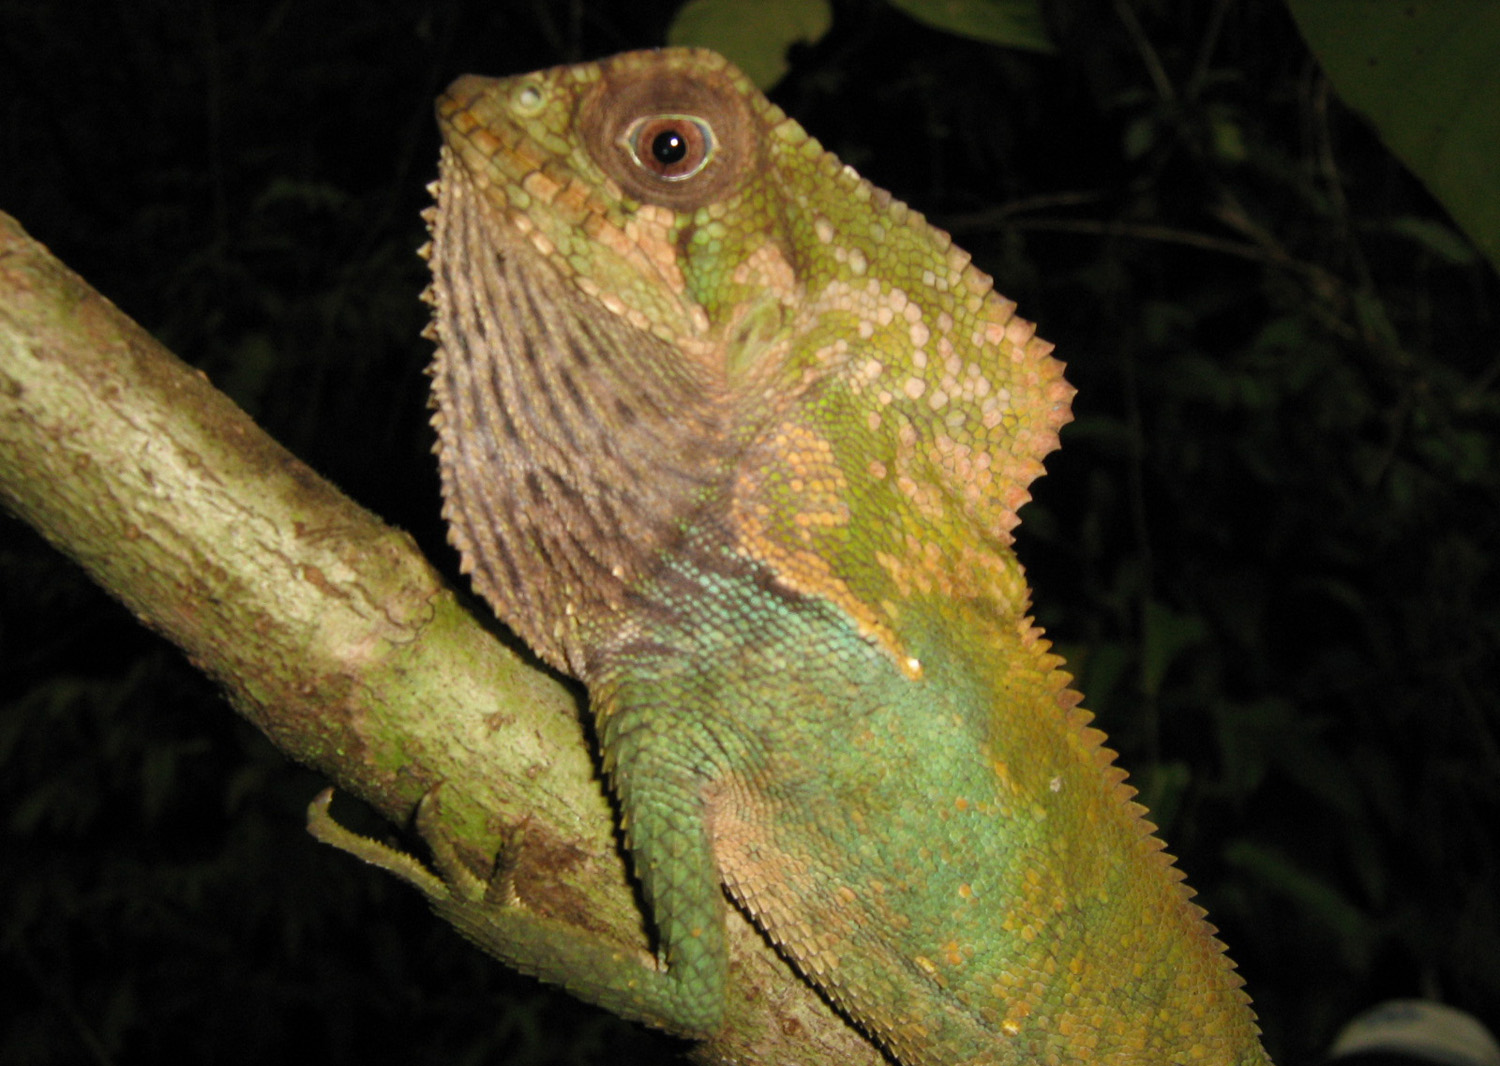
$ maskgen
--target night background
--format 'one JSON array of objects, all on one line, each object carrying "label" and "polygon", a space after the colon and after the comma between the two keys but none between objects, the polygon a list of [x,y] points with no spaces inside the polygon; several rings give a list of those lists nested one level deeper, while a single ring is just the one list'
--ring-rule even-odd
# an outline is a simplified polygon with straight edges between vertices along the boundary
[{"label": "night background", "polygon": [[[1439,997],[1500,1030],[1500,389],[1500,288],[1494,270],[1325,79],[1280,0],[1050,0],[1041,7],[1054,52],[1002,48],[927,26],[876,0],[838,0],[827,35],[796,48],[772,98],[845,161],[946,228],[1057,348],[1080,395],[1018,534],[1038,611],[1247,979],[1271,1052],[1282,1066],[1313,1061],[1348,1017],[1388,997]],[[459,73],[509,74],[665,42],[677,0],[306,3],[193,0],[64,4],[0,0],[0,207],[178,355],[201,368],[274,436],[363,505],[412,533],[438,566],[458,579],[443,530],[426,411],[421,211],[439,152],[431,101]],[[469,947],[409,889],[306,836],[303,809],[322,784],[232,715],[210,684],[19,522],[0,514],[0,982],[0,1064],[200,1062],[614,1063],[660,1061],[681,1046],[515,976]]]}]

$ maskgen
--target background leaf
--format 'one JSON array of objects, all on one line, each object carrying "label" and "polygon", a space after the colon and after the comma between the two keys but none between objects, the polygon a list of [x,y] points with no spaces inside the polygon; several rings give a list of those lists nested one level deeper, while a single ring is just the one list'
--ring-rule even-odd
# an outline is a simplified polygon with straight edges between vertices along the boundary
[{"label": "background leaf", "polygon": [[890,0],[892,5],[919,21],[941,30],[997,45],[1046,53],[1055,50],[1047,35],[1036,0]]},{"label": "background leaf", "polygon": [[818,41],[831,26],[832,12],[828,0],[689,0],[678,13],[668,30],[667,39],[671,45],[705,47],[719,52],[736,64],[757,86],[767,90],[782,78],[787,69],[787,51],[793,44]]},{"label": "background leaf", "polygon": [[1500,6],[1490,0],[1405,0],[1389,3],[1366,0],[1287,0],[1298,25],[1341,97],[1370,119],[1391,149],[1416,173],[1498,270],[1500,266],[1500,52]]}]

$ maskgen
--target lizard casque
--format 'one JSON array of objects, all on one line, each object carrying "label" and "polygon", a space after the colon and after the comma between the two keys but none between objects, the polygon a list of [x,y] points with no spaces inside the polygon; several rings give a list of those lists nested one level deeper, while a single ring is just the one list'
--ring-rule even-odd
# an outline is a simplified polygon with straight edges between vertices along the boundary
[{"label": "lizard casque", "polygon": [[623,1014],[690,1034],[710,1034],[721,1021],[726,977],[723,889],[828,998],[904,1063],[1267,1063],[1241,983],[1028,612],[1029,591],[1011,544],[1017,513],[1068,415],[1071,391],[1047,345],[942,232],[838,162],[716,54],[673,48],[501,80],[459,78],[437,105],[445,143],[430,225],[436,360],[432,370],[446,519],[474,585],[540,656],[585,682],[635,868],[660,942],[660,966],[652,970],[513,905],[466,926],[477,939],[530,945],[538,973]]}]

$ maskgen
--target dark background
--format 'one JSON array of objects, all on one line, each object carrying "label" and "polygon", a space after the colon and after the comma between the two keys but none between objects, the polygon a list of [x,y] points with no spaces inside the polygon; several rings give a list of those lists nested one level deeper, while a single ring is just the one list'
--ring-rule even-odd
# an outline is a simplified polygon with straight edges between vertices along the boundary
[{"label": "dark background", "polygon": [[[1264,0],[1055,0],[1045,5],[1055,56],[1006,51],[925,28],[872,0],[840,0],[831,34],[798,51],[774,98],[843,159],[950,230],[1069,362],[1077,411],[1019,532],[1041,619],[1059,643],[1248,979],[1272,1049],[1284,1065],[1309,1060],[1351,1013],[1389,996],[1434,995],[1500,1023],[1496,553],[1500,511],[1497,284],[1416,183],[1330,91],[1281,5]],[[412,533],[450,573],[426,428],[420,219],[438,148],[430,101],[458,73],[506,74],[663,42],[675,2],[292,3],[174,0],[0,3],[0,206],[353,497]],[[209,684],[15,521],[0,516],[0,1029],[0,1063],[292,1062],[531,1063],[653,1061],[675,1045],[552,994],[476,955],[404,888],[305,837],[302,808],[322,782],[287,762],[223,706]]]}]

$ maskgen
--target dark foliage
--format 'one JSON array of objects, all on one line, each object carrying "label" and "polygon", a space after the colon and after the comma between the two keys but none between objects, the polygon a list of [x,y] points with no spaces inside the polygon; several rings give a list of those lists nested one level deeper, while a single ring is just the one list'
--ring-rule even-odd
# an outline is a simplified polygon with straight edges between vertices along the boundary
[{"label": "dark foliage", "polygon": [[[1500,721],[1498,288],[1414,181],[1330,92],[1279,4],[1246,0],[1056,0],[1047,7],[1058,55],[1013,54],[925,29],[870,1],[848,0],[827,39],[798,54],[776,98],[841,157],[951,230],[1069,361],[1078,412],[1021,528],[1040,611],[1248,977],[1278,1062],[1306,1061],[1353,1011],[1387,996],[1435,994],[1495,1025],[1500,992]],[[279,438],[362,502],[409,530],[446,565],[425,417],[420,209],[437,154],[430,100],[452,75],[512,72],[662,42],[675,3],[223,4],[194,0],[66,5],[0,0],[0,205],[177,352],[201,366]],[[225,712],[205,682],[15,523],[0,518],[0,973],[7,974],[0,1063],[210,1061],[619,1062],[660,1057],[670,1046],[508,975],[467,948],[403,889],[304,838],[300,810],[319,785]]]}]

